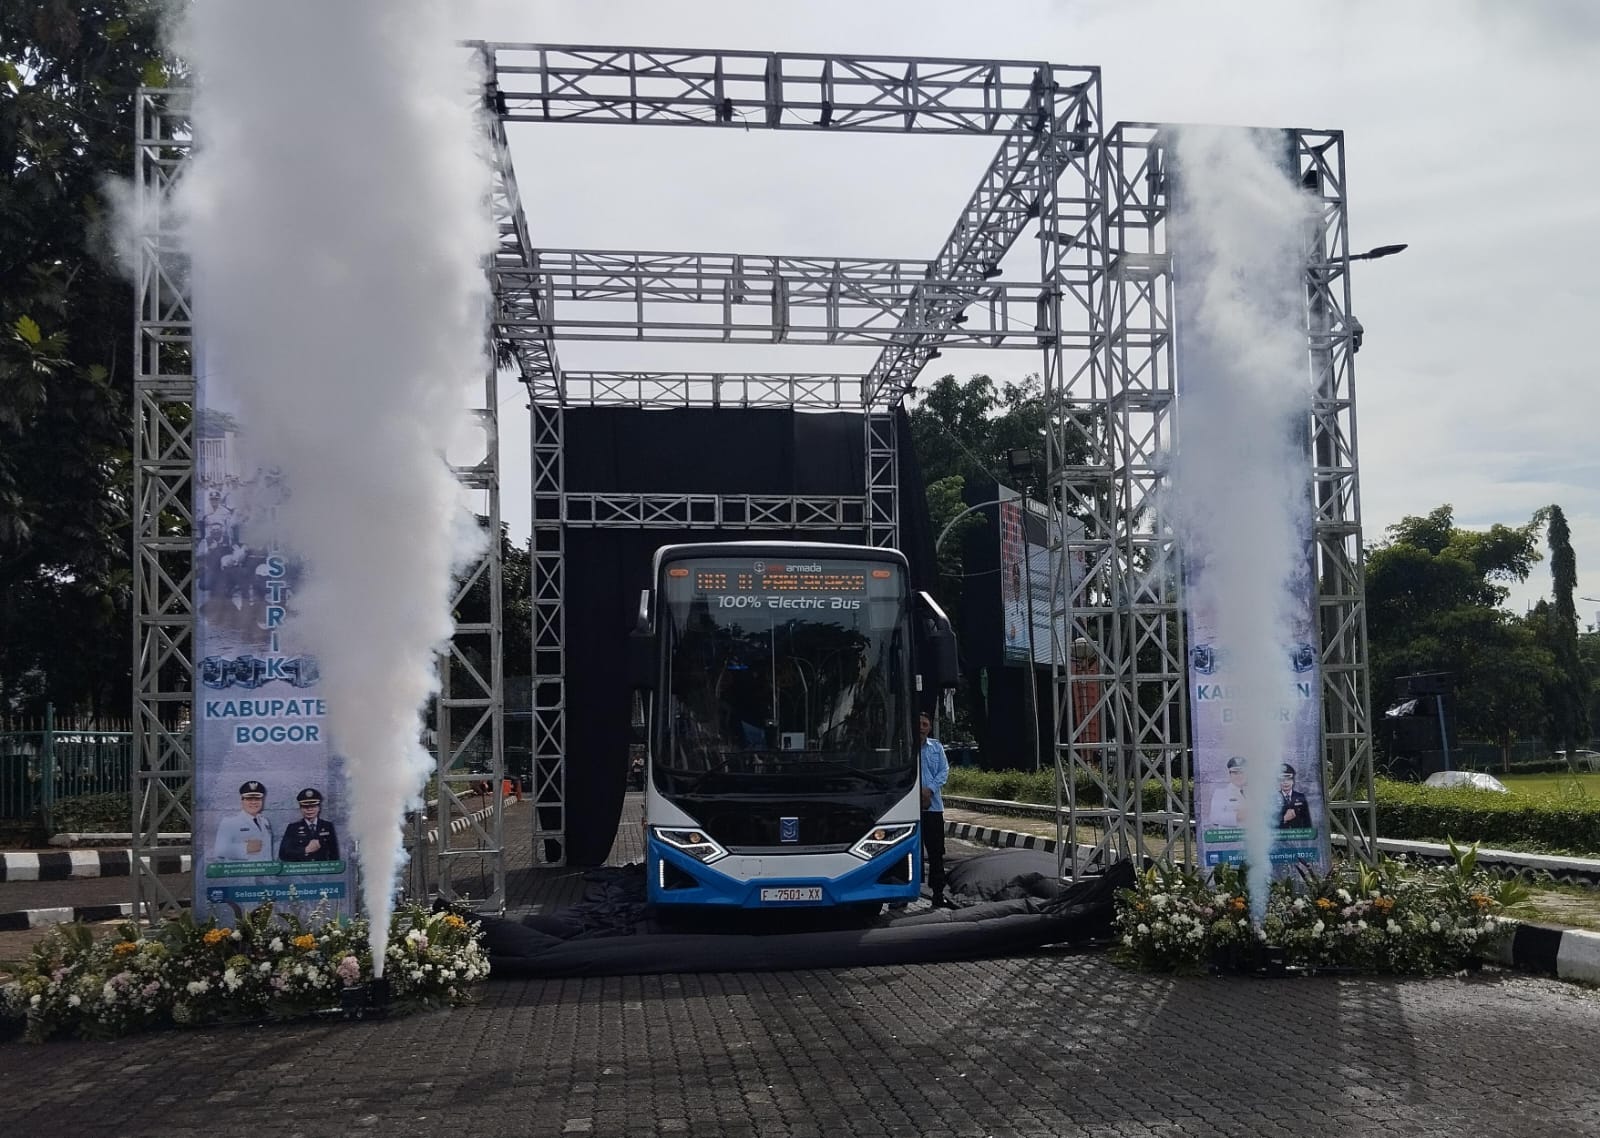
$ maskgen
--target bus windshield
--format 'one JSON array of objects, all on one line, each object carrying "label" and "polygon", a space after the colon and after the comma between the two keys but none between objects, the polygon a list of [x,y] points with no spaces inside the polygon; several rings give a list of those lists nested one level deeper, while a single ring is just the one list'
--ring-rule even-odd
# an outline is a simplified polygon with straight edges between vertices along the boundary
[{"label": "bus windshield", "polygon": [[[882,562],[828,560],[825,565],[781,566],[742,561],[698,559],[675,564],[663,581],[663,628],[667,670],[653,763],[658,789],[669,795],[748,793],[794,794],[908,789],[916,767],[907,739],[911,701],[904,586],[900,568]],[[785,574],[781,568],[817,571]]]}]

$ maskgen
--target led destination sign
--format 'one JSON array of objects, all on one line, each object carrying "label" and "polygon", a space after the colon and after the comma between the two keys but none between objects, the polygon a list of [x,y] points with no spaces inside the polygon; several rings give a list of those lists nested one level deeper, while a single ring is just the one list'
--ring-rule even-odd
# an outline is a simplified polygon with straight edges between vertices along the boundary
[{"label": "led destination sign", "polygon": [[763,571],[749,570],[695,570],[694,575],[694,589],[696,593],[718,594],[723,593],[821,593],[832,594],[865,593],[867,576],[864,572],[844,572],[828,570],[818,567],[780,567],[775,565]]}]

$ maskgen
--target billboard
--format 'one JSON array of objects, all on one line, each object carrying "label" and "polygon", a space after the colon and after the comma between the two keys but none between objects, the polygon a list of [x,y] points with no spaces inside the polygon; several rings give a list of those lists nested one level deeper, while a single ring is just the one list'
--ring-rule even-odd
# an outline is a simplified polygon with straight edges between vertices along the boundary
[{"label": "billboard", "polygon": [[[1003,649],[1004,664],[1022,666],[1031,658],[1036,665],[1050,666],[1052,662],[1063,663],[1062,654],[1069,647],[1052,637],[1051,615],[1066,609],[1066,582],[1059,582],[1052,594],[1053,553],[1047,507],[1002,486],[999,490],[998,516]],[[1073,584],[1082,580],[1084,560],[1081,551],[1069,551]],[[1072,518],[1067,519],[1067,535],[1082,534],[1082,523]],[[1059,641],[1070,639],[1063,633]]]},{"label": "billboard", "polygon": [[297,644],[290,616],[306,566],[277,540],[276,512],[292,491],[281,471],[252,457],[235,396],[209,352],[197,350],[194,594],[196,670],[192,721],[194,757],[194,906],[197,920],[213,915],[231,924],[234,905],[252,907],[266,901],[307,911],[320,903],[331,914],[352,911],[354,860],[345,823],[348,812],[340,761],[332,749],[317,662]]}]

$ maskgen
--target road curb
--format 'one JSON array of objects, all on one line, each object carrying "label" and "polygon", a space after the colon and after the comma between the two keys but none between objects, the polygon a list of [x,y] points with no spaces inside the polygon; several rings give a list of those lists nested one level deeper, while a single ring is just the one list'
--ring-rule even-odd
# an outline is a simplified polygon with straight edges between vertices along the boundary
[{"label": "road curb", "polygon": [[[130,875],[132,862],[131,849],[112,849],[29,852],[8,851],[0,852],[0,882],[37,882],[99,877],[126,877]],[[187,872],[191,869],[190,854],[157,852],[152,859],[155,872],[161,874]]]},{"label": "road curb", "polygon": [[[1532,922],[1510,921],[1515,926],[1512,934],[1500,943],[1493,958],[1496,963],[1519,971],[1552,976],[1564,980],[1600,984],[1600,933]],[[1053,853],[1057,851],[1057,840],[986,825],[951,821],[946,823],[947,836],[1000,848],[1021,848]]]},{"label": "road curb", "polygon": [[[95,923],[133,918],[134,905],[130,902],[70,907],[52,907],[0,913],[0,932],[15,932],[73,922]],[[188,907],[188,899],[182,899],[179,904]]]}]

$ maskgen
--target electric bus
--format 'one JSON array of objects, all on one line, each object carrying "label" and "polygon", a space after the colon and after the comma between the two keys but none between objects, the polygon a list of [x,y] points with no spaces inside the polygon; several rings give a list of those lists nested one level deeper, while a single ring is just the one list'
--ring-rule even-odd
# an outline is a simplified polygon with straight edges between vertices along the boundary
[{"label": "electric bus", "polygon": [[921,880],[919,751],[914,717],[956,681],[956,647],[949,621],[930,596],[909,590],[906,558],[894,549],[799,542],[737,542],[664,546],[654,555],[653,587],[642,592],[630,667],[646,742],[645,814],[648,896],[656,904],[750,909],[849,906],[866,908],[917,897]]}]

